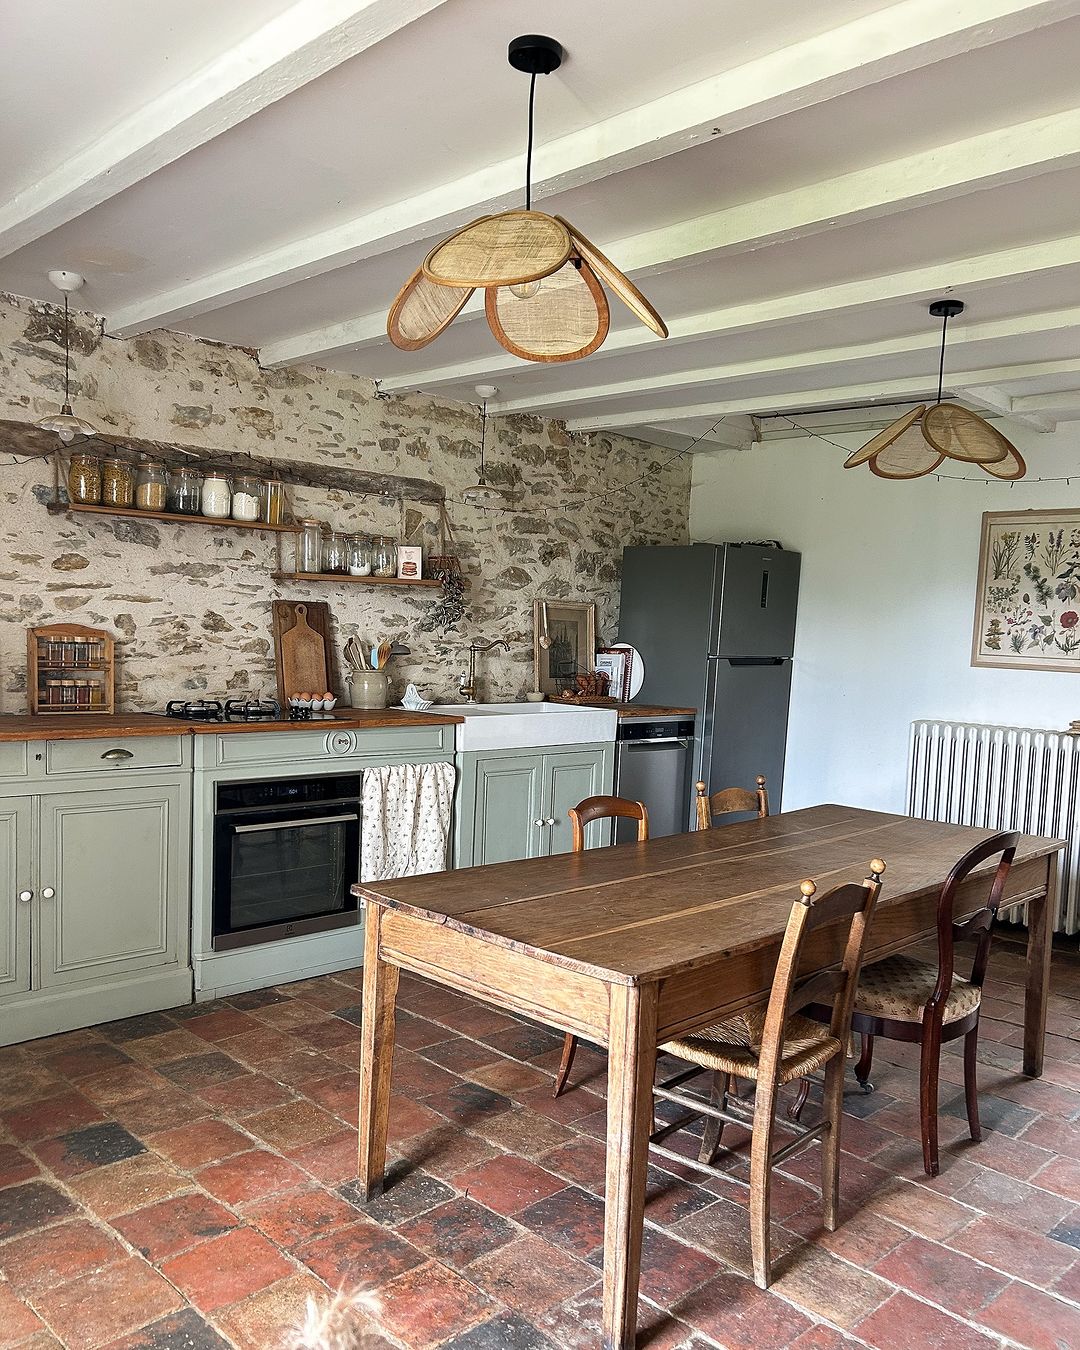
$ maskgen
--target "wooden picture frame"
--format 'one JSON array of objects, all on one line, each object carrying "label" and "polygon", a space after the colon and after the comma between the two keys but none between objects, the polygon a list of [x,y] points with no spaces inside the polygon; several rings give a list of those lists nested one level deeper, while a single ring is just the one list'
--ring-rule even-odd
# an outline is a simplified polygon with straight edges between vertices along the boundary
[{"label": "wooden picture frame", "polygon": [[972,644],[971,665],[976,667],[1080,672],[1080,508],[983,513]]},{"label": "wooden picture frame", "polygon": [[[555,695],[562,691],[558,680],[572,679],[578,673],[591,673],[595,670],[596,624],[594,604],[538,599],[533,604],[534,688],[548,695]],[[541,637],[549,637],[551,645],[547,647],[541,645]]]}]

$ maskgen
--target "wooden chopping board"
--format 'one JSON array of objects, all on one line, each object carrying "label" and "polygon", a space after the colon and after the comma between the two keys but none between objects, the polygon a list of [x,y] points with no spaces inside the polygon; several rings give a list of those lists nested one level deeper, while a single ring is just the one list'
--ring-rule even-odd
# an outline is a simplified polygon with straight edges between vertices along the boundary
[{"label": "wooden chopping board", "polygon": [[305,690],[315,694],[328,690],[335,694],[333,652],[329,606],[326,602],[302,602],[275,600],[272,607],[277,674],[278,699],[284,711],[289,696]]}]

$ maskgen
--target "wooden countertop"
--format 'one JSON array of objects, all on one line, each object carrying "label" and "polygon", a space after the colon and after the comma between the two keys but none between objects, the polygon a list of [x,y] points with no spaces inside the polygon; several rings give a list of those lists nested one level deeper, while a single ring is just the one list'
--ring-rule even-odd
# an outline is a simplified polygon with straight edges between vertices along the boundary
[{"label": "wooden countertop", "polygon": [[674,707],[632,703],[619,703],[614,705],[597,701],[586,701],[576,704],[562,704],[562,700],[552,699],[548,701],[566,706],[582,706],[604,708],[614,708],[620,720],[638,717],[696,717],[697,709],[689,707]]},{"label": "wooden countertop", "polygon": [[333,727],[357,730],[392,727],[435,726],[463,721],[459,716],[408,711],[400,708],[373,710],[343,708],[334,710],[333,720],[250,722],[193,722],[146,713],[84,714],[0,715],[0,743],[50,739],[93,739],[188,734],[225,734],[259,732],[293,732]]}]

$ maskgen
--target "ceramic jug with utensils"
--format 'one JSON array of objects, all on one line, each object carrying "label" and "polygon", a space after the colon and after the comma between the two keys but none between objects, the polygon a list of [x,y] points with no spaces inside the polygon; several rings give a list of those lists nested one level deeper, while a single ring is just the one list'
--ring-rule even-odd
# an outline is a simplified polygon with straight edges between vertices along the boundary
[{"label": "ceramic jug with utensils", "polygon": [[351,705],[355,708],[366,709],[379,709],[387,707],[389,677],[383,670],[353,670],[349,675]]}]

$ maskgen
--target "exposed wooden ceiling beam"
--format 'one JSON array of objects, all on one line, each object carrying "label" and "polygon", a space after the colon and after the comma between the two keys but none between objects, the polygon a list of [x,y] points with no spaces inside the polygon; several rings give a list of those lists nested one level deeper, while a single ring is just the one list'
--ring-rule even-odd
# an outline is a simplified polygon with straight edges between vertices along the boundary
[{"label": "exposed wooden ceiling beam", "polygon": [[[1073,109],[932,148],[913,155],[600,245],[625,272],[640,280],[654,274],[809,236],[827,229],[849,226],[1080,164],[1080,109]],[[381,311],[295,335],[264,347],[259,356],[265,366],[318,362],[335,353],[385,339],[385,316]],[[482,303],[474,297],[457,322],[483,315]]]},{"label": "exposed wooden ceiling beam", "polygon": [[[646,393],[669,394],[704,386],[716,386],[733,379],[808,370],[824,366],[924,352],[937,353],[941,343],[940,328],[936,326],[923,333],[829,348],[823,348],[695,369],[670,372],[659,376],[624,380],[561,391],[545,391],[491,402],[490,411],[505,414],[525,411],[546,413],[580,404],[594,405],[638,397]],[[976,342],[1080,330],[1080,307],[1060,310],[1008,319],[966,324],[955,319],[949,329],[949,352],[954,355],[957,349]]]},{"label": "exposed wooden ceiling beam", "polygon": [[695,435],[692,430],[655,424],[639,426],[628,430],[628,434],[649,443],[676,450],[688,450],[693,446],[704,451],[722,448],[742,450],[748,449],[757,439],[757,430],[753,419],[748,416],[731,415],[702,435]]},{"label": "exposed wooden ceiling beam", "polygon": [[[812,290],[767,298],[670,320],[669,347],[805,320],[824,314],[912,300],[928,300],[945,290],[1000,283],[1063,267],[1080,266],[1080,234],[1062,238]],[[482,357],[445,366],[417,370],[380,380],[380,387],[388,391],[425,390],[481,381],[523,368],[521,361],[493,344],[490,352]],[[655,336],[641,325],[616,330],[588,360],[594,364],[657,343]]]},{"label": "exposed wooden ceiling beam", "polygon": [[[534,198],[542,199],[764,122],[953,56],[1056,22],[1080,11],[1075,0],[954,0],[946,7],[937,0],[898,0],[895,4],[538,147],[534,164]],[[502,210],[517,203],[521,194],[521,161],[517,156],[308,237],[294,241],[162,294],[144,298],[110,315],[110,331],[126,337],[234,303],[426,239],[460,226],[480,211]]]},{"label": "exposed wooden ceiling beam", "polygon": [[1018,413],[1013,409],[1014,399],[1011,394],[995,385],[967,385],[957,389],[957,394],[962,397],[964,402],[980,411],[995,414],[1040,433],[1049,433],[1055,429],[1056,423],[1052,417],[1041,413]]},{"label": "exposed wooden ceiling beam", "polygon": [[[700,418],[715,418],[733,413],[760,414],[780,413],[808,408],[824,408],[866,401],[932,396],[936,386],[936,378],[928,376],[870,382],[833,388],[778,392],[773,394],[738,398],[721,398],[711,402],[566,419],[568,431],[616,430],[625,427],[664,424]],[[1080,360],[1070,359],[1022,364],[1007,367],[950,373],[946,384],[950,390],[1019,379],[1029,379],[1066,373],[1080,375]]]},{"label": "exposed wooden ceiling beam", "polygon": [[374,45],[445,3],[441,0],[300,0],[248,37],[111,129],[108,133],[61,163],[0,207],[0,257],[6,256],[111,198],[285,96]]},{"label": "exposed wooden ceiling beam", "polygon": [[1076,420],[1080,415],[1080,390],[1076,388],[1039,394],[1014,396],[1011,401],[1011,411],[1013,415],[1021,415],[1049,413],[1058,420]]}]

